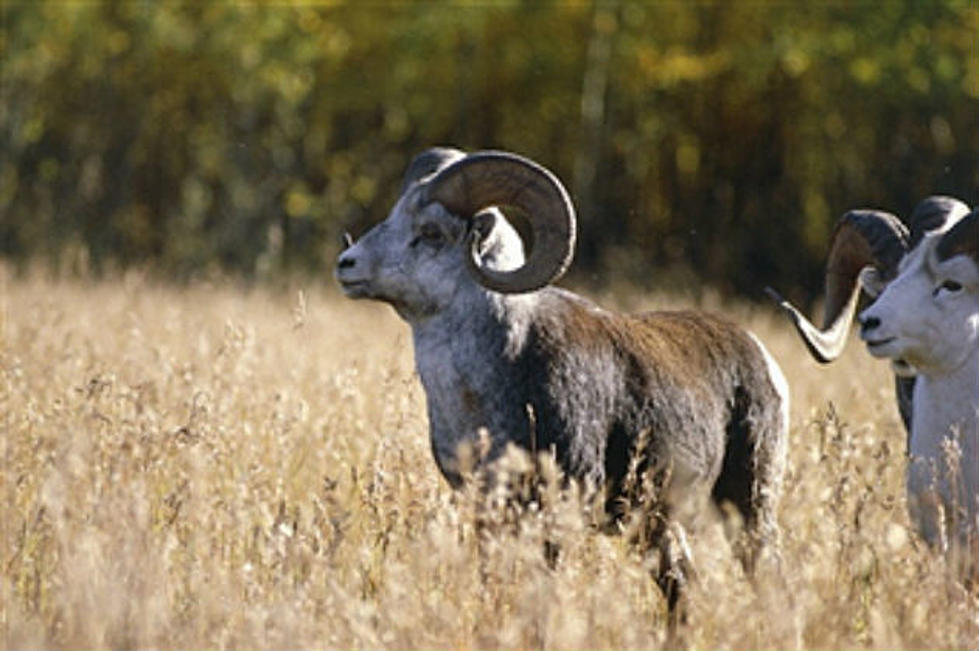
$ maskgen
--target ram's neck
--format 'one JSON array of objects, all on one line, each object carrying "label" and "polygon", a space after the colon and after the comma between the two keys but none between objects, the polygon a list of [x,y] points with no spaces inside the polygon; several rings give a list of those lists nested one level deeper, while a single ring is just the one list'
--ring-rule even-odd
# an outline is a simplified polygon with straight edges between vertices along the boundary
[{"label": "ram's neck", "polygon": [[480,368],[494,365],[498,361],[512,360],[521,350],[537,302],[533,294],[509,296],[476,288],[458,292],[449,308],[424,319],[411,322],[418,372],[423,375],[433,371],[444,371],[449,363],[464,369],[466,373],[478,373]]},{"label": "ram's neck", "polygon": [[416,368],[426,393],[433,450],[443,472],[452,482],[457,448],[464,441],[474,441],[483,429],[493,437],[498,437],[502,448],[504,437],[519,442],[520,432],[527,429],[525,402],[514,368],[518,364],[534,309],[535,295],[505,296],[481,290],[458,295],[449,309],[421,321],[412,323]]},{"label": "ram's neck", "polygon": [[942,443],[945,438],[953,435],[957,436],[962,453],[963,467],[971,467],[973,476],[977,474],[976,467],[979,462],[979,391],[979,348],[955,371],[948,374],[920,374],[914,388],[914,412],[909,453],[913,455],[939,459],[943,458]]},{"label": "ram's neck", "polygon": [[[946,506],[957,503],[966,507],[969,521],[976,521],[979,496],[979,350],[967,362],[953,373],[942,375],[919,374],[914,388],[913,399],[913,415],[909,448],[910,459],[907,480],[913,518],[917,520],[926,538],[932,541],[938,541],[938,532],[934,524],[936,516],[930,509],[932,491],[937,490],[937,495]],[[957,453],[958,458],[954,486],[948,480],[949,461],[956,457],[949,452]],[[955,442],[950,448],[949,439]]]},{"label": "ram's neck", "polygon": [[[978,347],[957,369],[949,373],[936,373],[920,372],[916,384],[914,398],[916,415],[920,414],[923,420],[920,424],[932,432],[941,425],[944,430],[960,423],[970,422],[974,425],[976,421],[976,412],[979,407],[979,354]],[[915,426],[920,423],[916,417]]]}]

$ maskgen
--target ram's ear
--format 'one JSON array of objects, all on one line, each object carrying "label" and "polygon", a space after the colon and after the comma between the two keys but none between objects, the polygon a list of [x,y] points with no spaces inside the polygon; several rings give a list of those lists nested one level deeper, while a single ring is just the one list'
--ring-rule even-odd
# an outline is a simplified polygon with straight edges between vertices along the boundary
[{"label": "ram's ear", "polygon": [[469,223],[469,238],[471,249],[474,255],[481,256],[485,249],[497,224],[498,216],[494,210],[486,210],[480,212],[473,216]]},{"label": "ram's ear", "polygon": [[875,299],[882,293],[887,284],[878,268],[871,266],[866,266],[858,273],[859,283],[870,298]]}]

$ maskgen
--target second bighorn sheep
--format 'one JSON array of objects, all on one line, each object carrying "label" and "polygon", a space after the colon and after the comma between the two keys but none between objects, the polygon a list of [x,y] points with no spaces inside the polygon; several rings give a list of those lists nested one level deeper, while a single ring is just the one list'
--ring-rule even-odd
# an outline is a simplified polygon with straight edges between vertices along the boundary
[{"label": "second bighorn sheep", "polygon": [[[954,531],[960,540],[979,535],[979,251],[979,210],[970,211],[965,204],[949,197],[933,196],[918,204],[906,226],[892,214],[870,210],[851,210],[839,220],[831,242],[826,271],[826,303],[823,329],[817,328],[791,304],[779,299],[816,360],[831,363],[843,350],[854,318],[861,287],[875,300],[859,316],[860,334],[872,356],[890,359],[896,378],[899,409],[909,434],[907,486],[912,520],[925,538],[935,544]],[[950,527],[946,532],[939,524],[944,519]]]},{"label": "second bighorn sheep", "polygon": [[[411,325],[417,370],[426,393],[432,450],[440,471],[454,487],[462,482],[459,447],[488,433],[488,464],[512,444],[526,451],[551,451],[565,475],[606,489],[608,513],[614,518],[622,515],[629,469],[637,465],[658,487],[655,497],[663,525],[654,533],[661,555],[659,582],[673,607],[686,565],[681,512],[708,495],[717,503],[732,502],[744,519],[748,543],[742,560],[749,569],[766,543],[777,543],[776,513],[787,449],[788,391],[781,370],[755,337],[716,315],[687,311],[625,315],[608,311],[578,295],[550,286],[567,269],[573,254],[576,225],[574,207],[561,182],[543,166],[517,155],[495,151],[468,154],[438,147],[419,154],[408,168],[400,196],[387,218],[354,243],[349,237],[337,263],[336,276],[347,296],[387,302]],[[506,207],[522,212],[530,222],[533,246],[526,261],[521,237],[499,209]]]}]

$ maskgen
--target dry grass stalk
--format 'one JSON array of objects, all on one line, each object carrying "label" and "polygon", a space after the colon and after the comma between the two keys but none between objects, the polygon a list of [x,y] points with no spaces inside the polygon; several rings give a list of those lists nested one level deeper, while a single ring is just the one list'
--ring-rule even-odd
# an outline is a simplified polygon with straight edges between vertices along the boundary
[{"label": "dry grass stalk", "polygon": [[[4,277],[0,356],[2,577],[0,584],[0,637],[7,648],[153,647],[168,648],[661,648],[665,610],[643,556],[622,537],[597,534],[589,500],[545,481],[541,504],[500,527],[477,525],[486,506],[473,491],[453,492],[440,480],[428,448],[423,394],[415,380],[406,329],[385,307],[347,303],[322,287],[280,292],[202,285],[183,290],[156,286],[138,277],[92,284]],[[773,310],[724,305],[766,342],[787,373],[794,399],[789,472],[780,517],[785,584],[766,579],[753,587],[744,578],[723,533],[731,519],[708,519],[690,540],[699,571],[684,641],[693,648],[975,648],[979,643],[979,595],[955,582],[943,558],[921,544],[908,527],[903,490],[904,435],[893,406],[888,370],[855,346],[832,368],[815,368]],[[674,303],[668,296],[608,300],[638,308]],[[558,562],[549,564],[541,549],[551,541],[561,546]]]}]

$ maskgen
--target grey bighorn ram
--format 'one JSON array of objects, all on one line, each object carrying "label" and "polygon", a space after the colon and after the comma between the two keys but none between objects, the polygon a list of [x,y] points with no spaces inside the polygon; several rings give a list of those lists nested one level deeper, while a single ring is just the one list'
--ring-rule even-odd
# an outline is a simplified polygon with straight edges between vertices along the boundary
[{"label": "grey bighorn ram", "polygon": [[[823,363],[833,362],[843,351],[855,316],[860,324],[860,335],[872,356],[890,359],[895,376],[899,410],[908,434],[907,494],[913,523],[929,542],[945,546],[950,537],[976,542],[979,531],[979,213],[954,198],[933,195],[920,203],[913,211],[907,226],[892,214],[874,210],[852,210],[839,219],[831,240],[825,275],[825,310],[822,328],[817,328],[794,306],[772,293],[792,320],[814,358]],[[874,301],[857,317],[857,303],[862,288]],[[959,453],[949,455],[950,440]]]},{"label": "grey bighorn ram", "polygon": [[[606,489],[608,515],[619,518],[631,496],[624,495],[631,462],[659,482],[655,498],[662,526],[652,532],[661,555],[658,579],[672,609],[689,568],[680,512],[708,493],[715,503],[731,502],[745,522],[744,564],[749,570],[766,544],[777,544],[776,505],[780,493],[787,446],[788,392],[781,370],[755,337],[722,318],[695,311],[657,312],[630,316],[611,312],[576,294],[549,285],[565,272],[572,258],[576,227],[574,207],[560,181],[548,169],[515,154],[491,151],[466,154],[454,149],[435,148],[418,155],[408,168],[400,196],[387,218],[355,242],[347,236],[335,273],[346,296],[388,302],[412,328],[416,367],[427,397],[431,445],[439,469],[453,487],[461,484],[460,446],[488,434],[488,464],[512,444],[525,451],[551,451],[566,476]],[[533,243],[526,260],[521,237],[496,206],[517,209],[529,219]]]}]

